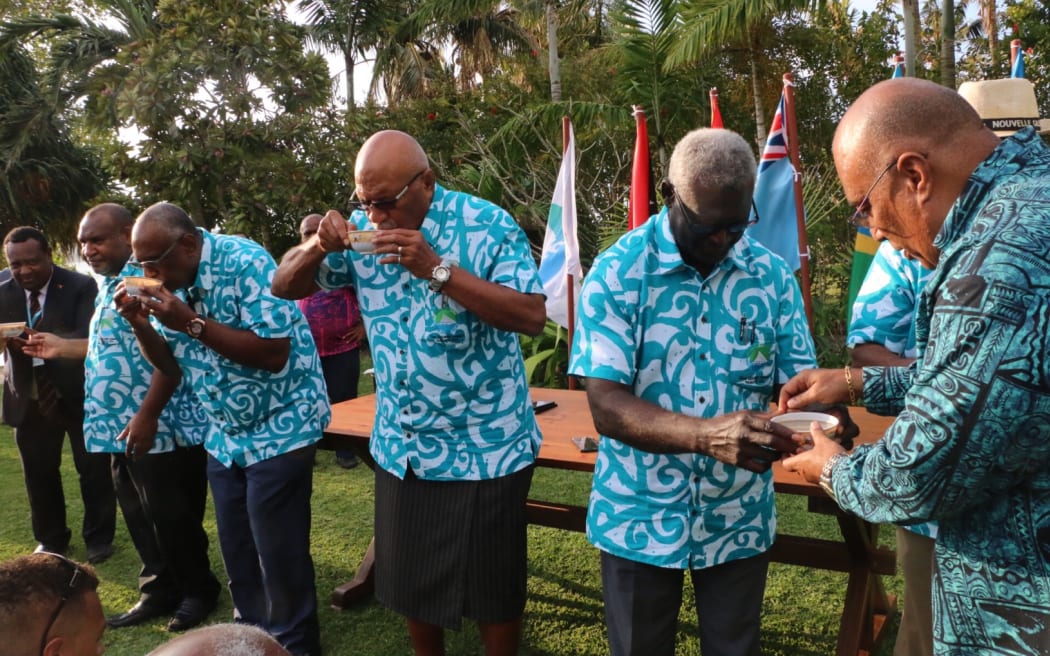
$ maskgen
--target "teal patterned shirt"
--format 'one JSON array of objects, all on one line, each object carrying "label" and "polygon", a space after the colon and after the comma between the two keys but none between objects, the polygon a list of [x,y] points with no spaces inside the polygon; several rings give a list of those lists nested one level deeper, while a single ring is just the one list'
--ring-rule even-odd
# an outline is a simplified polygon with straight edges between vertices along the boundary
[{"label": "teal patterned shirt", "polygon": [[878,412],[899,416],[881,441],[859,447],[833,470],[833,484],[840,506],[873,522],[937,519],[939,525],[933,593],[935,654],[1050,654],[1050,260],[1046,239],[1050,231],[1050,150],[1030,127],[1007,139],[977,167],[934,242],[941,252],[939,263],[919,300],[916,325],[919,360],[910,368],[864,368],[864,401]]},{"label": "teal patterned shirt", "polygon": [[[815,367],[815,351],[805,319],[799,287],[786,263],[745,234],[707,279],[681,260],[665,211],[624,236],[596,259],[585,280],[569,372],[631,386],[637,396],[673,412],[708,419],[739,410],[768,411],[774,388],[802,370]],[[658,566],[698,569],[757,555],[771,547],[777,529],[771,471],[758,475],[700,454],[656,454],[635,449],[605,435],[600,441],[587,518],[587,538],[598,548],[618,556]]]},{"label": "teal patterned shirt", "polygon": [[[850,329],[847,335],[847,345],[851,347],[866,343],[880,344],[896,355],[908,358],[916,358],[915,315],[919,296],[933,272],[915,260],[907,259],[886,240],[878,249],[864,280],[853,307]],[[937,530],[935,522],[925,522],[920,524],[903,526],[908,530],[930,538],[936,538]]]},{"label": "teal patterned shirt", "polygon": [[[317,273],[317,284],[326,289],[355,285],[374,363],[378,407],[369,449],[380,467],[403,479],[409,467],[422,480],[485,480],[517,472],[534,461],[541,439],[529,398],[518,334],[492,327],[445,295],[430,291],[427,279],[417,278],[398,264],[378,264],[381,255],[348,251],[328,255]],[[436,185],[432,202],[419,230],[438,255],[476,276],[526,294],[544,293],[526,235],[506,211],[482,199]],[[351,217],[362,229],[368,223],[362,211]]]},{"label": "teal patterned shirt", "polygon": [[[88,350],[85,362],[85,410],[84,429],[85,447],[88,452],[123,453],[127,443],[115,440],[140,407],[150,386],[153,369],[141,354],[131,326],[117,311],[113,301],[116,288],[124,276],[141,274],[141,270],[126,266],[118,276],[95,276],[98,287],[95,310],[89,327]],[[207,420],[200,406],[194,399],[187,381],[183,380],[159,417],[158,428],[151,453],[170,452],[177,446],[193,446],[203,444],[208,428]]]},{"label": "teal patterned shirt", "polygon": [[196,280],[186,292],[187,301],[202,316],[231,327],[250,331],[265,339],[291,338],[290,353],[285,368],[276,373],[232,362],[182,331],[162,329],[175,357],[211,423],[204,448],[223,465],[244,467],[318,442],[330,419],[330,408],[319,358],[306,320],[294,302],[275,297],[270,290],[276,264],[267,251],[249,239],[213,234],[200,230],[204,242]]}]

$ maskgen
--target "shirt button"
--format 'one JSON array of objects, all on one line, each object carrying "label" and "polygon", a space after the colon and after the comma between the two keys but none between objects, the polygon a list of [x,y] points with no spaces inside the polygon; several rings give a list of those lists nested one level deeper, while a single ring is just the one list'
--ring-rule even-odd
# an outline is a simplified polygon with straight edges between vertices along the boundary
[{"label": "shirt button", "polygon": [[407,315],[403,315],[402,317],[402,321],[405,322],[409,321],[408,320],[408,316]]},{"label": "shirt button", "polygon": [[409,289],[409,284],[407,283],[405,283],[402,285],[403,289]]},{"label": "shirt button", "polygon": [[707,358],[706,354],[705,353],[701,353],[699,357],[700,357],[700,360],[706,360]]},{"label": "shirt button", "polygon": [[698,398],[698,402],[701,403],[705,403],[706,401],[705,397],[701,396]]},{"label": "shirt button", "polygon": [[406,351],[404,349],[400,349],[399,352],[400,355],[405,355]]},{"label": "shirt button", "polygon": [[702,315],[701,318],[701,322],[704,323],[708,323],[708,319],[706,315]]},{"label": "shirt button", "polygon": [[409,411],[406,409],[405,409],[401,412],[405,415],[409,414]]}]

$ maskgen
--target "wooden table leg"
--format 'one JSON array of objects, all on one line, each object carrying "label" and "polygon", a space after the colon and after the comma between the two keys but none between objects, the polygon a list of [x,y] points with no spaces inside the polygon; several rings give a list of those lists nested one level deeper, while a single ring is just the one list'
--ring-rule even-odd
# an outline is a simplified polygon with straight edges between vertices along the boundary
[{"label": "wooden table leg", "polygon": [[337,587],[331,595],[330,600],[331,606],[336,609],[343,610],[354,604],[371,599],[374,591],[375,541],[373,537],[370,543],[354,577],[352,580]]},{"label": "wooden table leg", "polygon": [[872,570],[869,556],[877,547],[878,526],[869,524],[854,516],[839,512],[837,519],[850,556],[851,566],[848,573],[848,581],[836,651],[837,656],[866,656],[875,650],[883,636],[883,629],[895,610],[895,598],[886,593],[878,573]]}]

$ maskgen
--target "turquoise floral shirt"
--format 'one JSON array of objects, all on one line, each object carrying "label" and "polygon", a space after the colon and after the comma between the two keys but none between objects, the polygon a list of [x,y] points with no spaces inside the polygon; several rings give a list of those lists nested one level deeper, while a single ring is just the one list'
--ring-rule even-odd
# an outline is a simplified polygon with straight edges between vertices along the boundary
[{"label": "turquoise floral shirt", "polygon": [[[153,369],[142,355],[130,325],[115,308],[113,298],[116,288],[124,276],[141,275],[142,271],[126,265],[120,275],[111,277],[95,276],[98,287],[95,310],[89,326],[88,350],[85,362],[85,410],[84,429],[85,447],[88,452],[123,453],[127,443],[115,440],[140,407],[150,386]],[[152,453],[169,452],[177,446],[191,446],[203,444],[208,428],[207,420],[200,406],[194,399],[188,384],[184,379],[159,417],[158,428]]]},{"label": "turquoise floral shirt", "polygon": [[[670,411],[708,419],[739,410],[768,411],[774,388],[802,370],[815,367],[814,347],[805,319],[800,291],[793,275],[784,261],[745,235],[706,279],[681,260],[665,211],[623,237],[598,257],[584,282],[570,369],[571,374],[629,385],[639,397]],[[605,435],[600,441],[587,518],[587,538],[598,548],[618,556],[663,567],[700,569],[760,554],[771,546],[777,529],[771,472],[756,474],[700,454],[655,454],[636,449]]]},{"label": "turquoise floral shirt", "polygon": [[874,522],[938,520],[934,585],[935,655],[1050,654],[1050,261],[1045,238],[1050,232],[1050,150],[1030,127],[1007,139],[976,169],[933,242],[941,252],[939,263],[918,302],[916,333],[919,358],[911,368],[864,368],[864,399],[876,412],[899,415],[881,441],[860,447],[831,474],[838,502],[845,509]]},{"label": "turquoise floral shirt", "polygon": [[[880,344],[893,353],[908,358],[916,358],[915,315],[919,296],[933,272],[917,261],[906,258],[886,240],[878,249],[853,306],[852,319],[846,343],[851,348],[859,344],[870,343]],[[912,532],[935,539],[937,531],[935,521],[903,526]]]},{"label": "turquoise floral shirt", "polygon": [[[328,255],[317,273],[317,284],[326,289],[355,285],[374,363],[378,408],[369,449],[380,467],[401,478],[410,467],[419,478],[432,480],[491,479],[519,471],[534,461],[541,439],[529,398],[518,334],[491,327],[446,295],[430,291],[427,279],[418,279],[398,264],[378,264],[381,255],[348,251]],[[476,276],[527,294],[542,294],[542,287],[526,235],[507,212],[484,200],[436,185],[432,202],[420,229],[437,254]],[[351,216],[361,229],[368,223],[362,211]]]},{"label": "turquoise floral shirt", "polygon": [[244,467],[318,442],[331,414],[320,362],[307,322],[294,302],[272,296],[271,283],[277,265],[266,250],[250,240],[200,231],[204,241],[197,277],[186,293],[187,302],[202,316],[234,328],[248,330],[265,339],[291,338],[290,353],[285,368],[276,373],[232,362],[182,331],[162,330],[183,372],[211,422],[205,445],[208,452],[224,465]]}]

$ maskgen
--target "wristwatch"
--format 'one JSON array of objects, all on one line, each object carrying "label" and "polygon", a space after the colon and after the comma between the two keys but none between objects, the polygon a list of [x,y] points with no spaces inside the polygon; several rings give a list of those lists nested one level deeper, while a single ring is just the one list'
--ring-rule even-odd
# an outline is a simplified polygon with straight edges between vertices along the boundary
[{"label": "wristwatch", "polygon": [[435,267],[432,271],[430,280],[428,285],[430,290],[436,293],[440,291],[445,283],[450,279],[452,263],[448,260],[442,260],[440,264]]},{"label": "wristwatch", "polygon": [[195,339],[200,339],[204,332],[206,325],[205,319],[198,315],[190,320],[186,325],[185,332],[191,337]]},{"label": "wristwatch", "polygon": [[831,456],[825,463],[821,471],[818,484],[821,488],[833,501],[837,501],[832,484],[832,474],[835,467],[839,461],[845,458],[848,455],[844,453],[838,453]]}]

